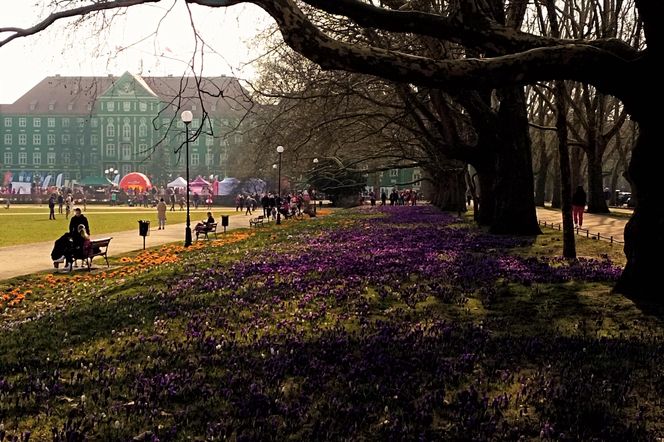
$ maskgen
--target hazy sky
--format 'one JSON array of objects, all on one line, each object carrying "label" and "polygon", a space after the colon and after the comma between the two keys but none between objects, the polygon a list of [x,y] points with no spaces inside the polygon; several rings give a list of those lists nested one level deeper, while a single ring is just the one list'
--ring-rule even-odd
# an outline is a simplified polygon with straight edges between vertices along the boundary
[{"label": "hazy sky", "polygon": [[[126,71],[146,75],[181,75],[187,71],[187,64],[191,58],[196,43],[183,0],[173,0],[128,8],[127,14],[114,18],[111,28],[100,31],[99,26],[86,25],[73,30],[72,20],[56,22],[51,28],[35,36],[17,39],[0,48],[0,103],[7,104],[14,102],[44,77],[59,74],[63,76],[120,75]],[[244,66],[260,53],[253,41],[254,36],[273,22],[259,7],[247,4],[226,8],[209,8],[192,5],[196,27],[207,45],[203,62],[203,75],[233,75],[243,78],[250,78],[253,72],[250,66]],[[49,11],[34,6],[35,0],[0,0],[0,26],[29,27],[49,15]],[[198,58],[196,71],[200,72],[201,64]]]}]

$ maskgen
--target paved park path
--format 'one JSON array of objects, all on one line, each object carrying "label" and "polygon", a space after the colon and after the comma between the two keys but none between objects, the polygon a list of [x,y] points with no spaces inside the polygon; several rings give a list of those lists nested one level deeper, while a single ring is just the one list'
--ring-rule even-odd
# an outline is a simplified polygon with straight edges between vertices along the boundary
[{"label": "paved park path", "polygon": [[[54,241],[42,242],[10,246],[0,248],[0,280],[6,279],[48,270],[55,270],[50,256]],[[92,239],[112,237],[108,250],[108,256],[114,256],[121,255],[131,251],[143,249],[143,238],[139,236],[137,228],[132,230],[105,234],[93,235]],[[179,242],[184,243],[185,223],[179,224],[167,225],[163,231],[151,226],[150,235],[146,237],[145,247],[148,248],[168,243]],[[230,215],[228,230],[249,227],[249,219],[253,217],[241,214],[236,215]],[[104,257],[94,257],[93,262],[93,267],[105,266]],[[219,219],[218,235],[223,235],[223,228]],[[192,230],[198,219],[191,223]],[[193,241],[197,241],[193,233]]]},{"label": "paved park path", "polygon": [[[611,215],[601,215],[584,213],[583,222],[583,230],[578,231],[579,235],[586,236],[586,229],[591,236],[600,233],[603,238],[608,238],[613,237],[615,241],[624,242],[624,229],[628,219],[627,215],[631,214],[631,209],[621,209],[611,208],[610,210],[621,216]],[[537,214],[539,222],[545,222],[549,223],[562,224],[562,215],[560,210],[556,209],[537,207]]]},{"label": "paved park path", "polygon": [[[50,256],[54,241],[41,242],[0,248],[0,280],[54,269]],[[589,230],[591,235],[599,232],[604,237],[613,236],[616,241],[623,241],[624,228],[627,221],[626,217],[595,215],[585,213],[583,227]],[[138,236],[137,229],[125,231],[93,236],[93,238],[108,237],[113,237],[109,247],[109,256],[118,256],[128,252],[142,249],[143,245],[142,237]],[[146,239],[146,248],[174,242],[183,242],[185,223],[180,224],[167,225],[165,230],[151,229],[150,234]],[[537,208],[537,215],[540,222],[555,223],[563,223],[560,210],[545,208]],[[230,216],[228,230],[249,227],[249,217],[239,214]],[[103,257],[95,257],[94,266],[99,267],[103,261]],[[624,209],[610,209],[617,212],[624,212]],[[218,232],[223,232],[221,225]]]}]

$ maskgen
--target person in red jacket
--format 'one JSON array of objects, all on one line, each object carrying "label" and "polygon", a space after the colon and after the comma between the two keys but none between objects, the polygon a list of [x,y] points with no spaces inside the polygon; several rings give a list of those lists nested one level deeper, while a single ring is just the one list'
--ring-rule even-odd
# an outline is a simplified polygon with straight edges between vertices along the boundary
[{"label": "person in red jacket", "polygon": [[581,227],[583,223],[583,215],[586,203],[586,194],[582,186],[578,186],[572,197],[572,210],[573,218],[575,226]]}]

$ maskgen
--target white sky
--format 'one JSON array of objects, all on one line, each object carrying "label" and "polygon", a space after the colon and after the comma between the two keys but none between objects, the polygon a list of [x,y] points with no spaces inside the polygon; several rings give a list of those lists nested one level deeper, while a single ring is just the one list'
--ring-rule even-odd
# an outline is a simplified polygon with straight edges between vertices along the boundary
[{"label": "white sky", "polygon": [[[165,0],[158,3],[132,7],[122,16],[114,18],[111,28],[101,32],[98,26],[87,25],[75,30],[71,26],[72,20],[60,20],[42,33],[26,38],[18,38],[0,48],[0,104],[12,103],[45,77],[57,74],[64,76],[92,76],[121,75],[126,71],[147,76],[180,75],[187,72],[187,64],[192,55],[195,43],[188,13],[183,0]],[[211,8],[192,5],[195,25],[207,45],[203,62],[203,76],[232,75],[241,78],[252,78],[253,68],[245,64],[261,54],[253,39],[260,31],[273,23],[270,17],[259,8],[248,3],[227,8]],[[0,27],[30,27],[49,15],[49,11],[34,6],[35,0],[0,0]],[[196,72],[200,73],[200,57],[197,61]],[[157,35],[152,35],[158,27]]]}]

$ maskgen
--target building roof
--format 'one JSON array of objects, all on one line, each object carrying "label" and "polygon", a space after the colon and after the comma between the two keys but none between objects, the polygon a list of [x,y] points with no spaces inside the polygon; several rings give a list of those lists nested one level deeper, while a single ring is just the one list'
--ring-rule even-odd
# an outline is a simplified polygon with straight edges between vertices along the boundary
[{"label": "building roof", "polygon": [[[208,112],[212,114],[225,114],[245,111],[250,106],[250,100],[247,92],[236,78],[223,76],[217,77],[181,77],[177,76],[155,77],[145,77],[132,74],[128,72],[119,77],[114,76],[64,77],[58,75],[46,77],[12,104],[0,104],[0,114],[27,115],[86,115],[92,113],[99,98],[107,94],[115,95],[113,87],[119,80],[135,82],[136,90],[141,92],[145,90],[145,95],[159,98],[162,102],[171,103],[187,110],[202,100]],[[132,99],[138,95],[134,93]]]}]

